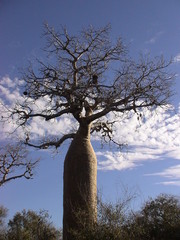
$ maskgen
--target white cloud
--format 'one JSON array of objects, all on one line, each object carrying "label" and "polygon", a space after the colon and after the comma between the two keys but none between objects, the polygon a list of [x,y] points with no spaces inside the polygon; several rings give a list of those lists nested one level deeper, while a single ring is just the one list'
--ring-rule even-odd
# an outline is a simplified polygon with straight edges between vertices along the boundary
[{"label": "white cloud", "polygon": [[178,63],[179,61],[180,63],[180,53],[178,54],[174,57],[174,62]]},{"label": "white cloud", "polygon": [[9,88],[13,88],[19,85],[20,83],[20,81],[16,78],[13,80],[12,80],[7,76],[6,76],[2,78],[1,81],[1,85],[6,86]]},{"label": "white cloud", "polygon": [[153,37],[147,41],[147,43],[154,44],[155,43],[157,38],[155,37]]},{"label": "white cloud", "polygon": [[179,179],[180,181],[180,165],[174,165],[176,166],[172,166],[168,168],[161,172],[151,174],[147,174],[147,175],[162,176],[168,178],[175,179]]},{"label": "white cloud", "polygon": [[136,166],[134,162],[126,159],[127,156],[126,155],[119,152],[112,152],[106,151],[104,152],[96,152],[96,154],[98,158],[98,169],[101,170],[121,170],[134,168]]},{"label": "white cloud", "polygon": [[[163,181],[156,184],[169,185],[171,185],[180,186],[180,165],[178,164],[179,165],[175,165],[165,169],[160,172],[148,174],[145,175],[148,176],[158,176],[163,177],[167,179],[170,179],[170,181]],[[180,151],[179,152],[180,154]]]},{"label": "white cloud", "polygon": [[99,169],[122,169],[135,167],[141,164],[146,161],[151,160],[161,160],[169,158],[180,160],[180,107],[177,113],[172,108],[167,111],[163,108],[159,108],[152,112],[148,110],[142,110],[143,117],[140,123],[135,115],[128,119],[127,118],[122,121],[117,122],[115,126],[115,137],[116,141],[128,143],[128,147],[124,151],[123,156],[118,154],[118,152],[114,152],[113,154],[109,151],[106,152],[104,157],[101,156],[99,164]]},{"label": "white cloud", "polygon": [[166,181],[162,182],[156,183],[159,184],[167,186],[180,186],[180,181]]},{"label": "white cloud", "polygon": [[[5,122],[4,121],[10,114],[9,109],[13,107],[16,103],[16,102],[23,103],[25,99],[23,95],[20,92],[20,87],[24,83],[16,78],[13,80],[8,77],[5,77],[0,80],[0,106],[1,118],[3,115],[3,121],[0,121],[1,136],[1,140],[5,139],[5,138],[9,137],[8,133],[12,133],[17,127],[16,120],[18,119],[14,116],[13,118],[9,118],[9,120]],[[65,133],[69,132],[72,128],[76,128],[76,125],[70,117],[64,117],[60,119],[45,121],[45,119],[37,117],[32,120],[28,126],[26,130],[32,134],[32,138],[42,137],[53,136],[59,137]],[[33,102],[32,106],[33,110],[41,109],[41,111],[49,109],[48,102],[49,98],[45,98],[39,99],[35,102],[30,99],[28,100]],[[16,135],[22,137],[23,133],[22,129],[17,129],[15,136]]]},{"label": "white cloud", "polygon": [[145,42],[148,44],[152,44],[156,43],[156,42],[160,37],[163,33],[163,31],[160,31],[158,32],[152,37],[148,40]]}]

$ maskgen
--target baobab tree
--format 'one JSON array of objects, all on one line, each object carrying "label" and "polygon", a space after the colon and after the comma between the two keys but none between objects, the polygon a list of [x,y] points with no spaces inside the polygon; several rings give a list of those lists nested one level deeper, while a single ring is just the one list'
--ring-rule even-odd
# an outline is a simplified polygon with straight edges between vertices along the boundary
[{"label": "baobab tree", "polygon": [[[102,28],[96,29],[90,26],[76,35],[70,35],[64,27],[60,31],[56,31],[51,27],[45,25],[44,35],[48,43],[44,49],[48,56],[46,60],[38,60],[38,67],[29,66],[24,72],[22,77],[25,83],[23,92],[24,96],[24,103],[17,103],[11,111],[11,115],[16,117],[18,126],[25,128],[34,118],[39,118],[41,122],[56,120],[57,121],[66,117],[72,117],[78,125],[77,129],[72,127],[69,131],[62,135],[57,132],[58,137],[48,136],[38,140],[31,136],[31,132],[26,133],[26,139],[24,139],[24,143],[35,148],[44,149],[52,147],[59,148],[65,140],[72,139],[71,143],[66,155],[64,165],[64,197],[63,236],[64,240],[68,240],[72,239],[71,232],[79,228],[76,218],[76,214],[80,209],[84,214],[83,222],[94,223],[96,220],[96,187],[97,163],[96,156],[90,141],[90,137],[91,133],[98,132],[102,137],[119,144],[113,140],[113,125],[115,121],[104,120],[107,115],[112,112],[120,117],[124,114],[133,111],[139,117],[139,111],[143,108],[152,108],[165,105],[167,104],[171,95],[171,88],[173,77],[167,70],[170,63],[165,61],[162,57],[158,57],[151,60],[148,56],[142,57],[137,61],[133,61],[128,55],[127,50],[120,38],[115,41],[111,41],[110,32],[110,26],[106,26]],[[43,101],[41,108],[33,107],[37,101]]]}]

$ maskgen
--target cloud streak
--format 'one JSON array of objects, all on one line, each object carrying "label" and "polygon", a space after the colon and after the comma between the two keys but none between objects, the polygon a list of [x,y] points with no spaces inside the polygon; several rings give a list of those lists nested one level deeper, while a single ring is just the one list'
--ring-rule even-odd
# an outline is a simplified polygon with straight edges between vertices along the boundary
[{"label": "cloud streak", "polygon": [[154,173],[149,175],[164,176],[168,178],[175,179],[179,179],[180,181],[180,165],[175,165],[177,166],[173,166],[166,169],[162,172]]},{"label": "cloud streak", "polygon": [[175,165],[165,169],[160,172],[148,174],[145,175],[148,176],[159,176],[165,178],[170,180],[166,181],[159,182],[156,184],[161,184],[167,186],[169,185],[180,186],[180,164],[176,165]]},{"label": "cloud streak", "polygon": [[160,37],[163,33],[163,31],[160,31],[158,32],[152,37],[148,40],[145,42],[148,44],[155,44],[156,42]]}]

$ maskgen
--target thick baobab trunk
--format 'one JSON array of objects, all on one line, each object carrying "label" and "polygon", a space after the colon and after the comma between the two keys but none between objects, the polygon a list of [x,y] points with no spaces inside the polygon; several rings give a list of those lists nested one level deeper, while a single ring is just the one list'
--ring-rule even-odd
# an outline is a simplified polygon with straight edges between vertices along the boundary
[{"label": "thick baobab trunk", "polygon": [[63,222],[63,240],[69,240],[73,239],[72,234],[73,230],[74,231],[78,232],[82,227],[81,223],[92,223],[96,221],[96,217],[97,213],[96,211],[97,199],[97,163],[96,156],[92,147],[90,140],[90,125],[85,124],[81,124],[77,133],[71,144],[66,156],[64,164],[64,188],[63,205],[64,209]]}]

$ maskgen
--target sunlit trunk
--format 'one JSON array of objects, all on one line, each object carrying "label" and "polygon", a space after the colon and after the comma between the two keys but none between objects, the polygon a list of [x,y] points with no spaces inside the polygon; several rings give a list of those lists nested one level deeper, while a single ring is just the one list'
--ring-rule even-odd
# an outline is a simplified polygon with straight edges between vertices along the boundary
[{"label": "sunlit trunk", "polygon": [[72,240],[72,230],[77,232],[82,228],[82,224],[91,223],[95,222],[97,213],[96,209],[97,201],[97,162],[95,154],[90,141],[90,125],[85,124],[81,124],[77,133],[70,146],[65,159],[64,166],[64,204],[63,227],[63,240]]}]

